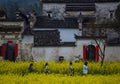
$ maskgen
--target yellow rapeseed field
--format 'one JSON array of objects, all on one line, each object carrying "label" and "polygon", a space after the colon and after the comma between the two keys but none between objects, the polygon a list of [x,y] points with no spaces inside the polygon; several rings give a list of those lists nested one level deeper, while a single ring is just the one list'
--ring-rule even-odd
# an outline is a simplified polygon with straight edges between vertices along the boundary
[{"label": "yellow rapeseed field", "polygon": [[[82,72],[83,62],[81,62],[77,63],[73,62],[73,67],[75,70],[75,74],[72,76],[69,75],[69,62],[66,61],[61,63],[57,62],[48,62],[50,70],[50,74],[45,74],[44,72],[44,68],[45,62],[14,62],[4,61],[0,61],[0,84],[119,84],[120,82],[120,62],[105,62],[103,66],[101,67],[99,62],[88,62],[89,72],[89,74],[87,75],[82,75]],[[28,68],[30,63],[33,63],[34,72],[33,73],[29,73]]]}]

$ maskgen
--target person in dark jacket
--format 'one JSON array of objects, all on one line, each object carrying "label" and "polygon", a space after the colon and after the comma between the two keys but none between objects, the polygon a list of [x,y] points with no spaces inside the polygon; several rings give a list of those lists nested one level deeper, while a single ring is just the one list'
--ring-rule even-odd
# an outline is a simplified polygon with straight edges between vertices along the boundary
[{"label": "person in dark jacket", "polygon": [[29,67],[29,71],[30,73],[34,71],[33,68],[33,63],[31,63]]},{"label": "person in dark jacket", "polygon": [[74,76],[74,69],[72,65],[72,62],[70,62],[70,64],[69,69],[71,77],[73,74]]}]

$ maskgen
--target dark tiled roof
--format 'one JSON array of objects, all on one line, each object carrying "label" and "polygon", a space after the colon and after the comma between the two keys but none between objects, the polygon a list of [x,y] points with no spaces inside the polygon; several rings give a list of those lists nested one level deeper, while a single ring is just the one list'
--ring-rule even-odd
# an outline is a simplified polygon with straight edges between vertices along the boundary
[{"label": "dark tiled roof", "polygon": [[43,3],[65,3],[67,1],[63,0],[42,0]]},{"label": "dark tiled roof", "polygon": [[120,0],[42,0],[43,3],[89,3],[100,2],[98,3],[105,2],[119,2]]},{"label": "dark tiled roof", "polygon": [[76,42],[62,42],[60,46],[66,46],[67,47],[76,46],[75,43]]},{"label": "dark tiled roof", "polygon": [[[11,32],[18,31],[18,32],[22,30],[22,27],[15,25],[0,25],[0,32]],[[0,22],[20,22],[24,20],[18,19],[0,19]]]},{"label": "dark tiled roof", "polygon": [[76,47],[75,42],[63,42],[58,45],[45,45],[33,46],[36,47],[75,47],[75,45]]},{"label": "dark tiled roof", "polygon": [[94,28],[92,27],[97,28],[111,28],[111,25],[109,24],[83,24],[82,27],[85,28]]},{"label": "dark tiled roof", "polygon": [[23,19],[0,19],[0,22],[16,22],[25,21]]},{"label": "dark tiled roof", "polygon": [[42,0],[42,2],[47,3],[91,3],[95,1],[93,0]]},{"label": "dark tiled roof", "polygon": [[110,46],[115,47],[113,46],[117,47],[120,47],[120,43],[108,43],[107,46]]},{"label": "dark tiled roof", "polygon": [[59,45],[60,41],[60,34],[58,30],[38,30],[34,31],[34,46],[46,46]]},{"label": "dark tiled roof", "polygon": [[84,3],[80,4],[82,3],[78,4],[68,4],[66,5],[66,9],[64,10],[69,11],[95,11],[95,4],[93,3],[85,3],[87,4]]},{"label": "dark tiled roof", "polygon": [[73,19],[71,18],[64,20],[57,20],[47,19],[43,18],[45,19],[39,18],[37,18],[37,21],[35,25],[36,28],[78,28],[78,24],[77,19]]},{"label": "dark tiled roof", "polygon": [[65,5],[70,6],[95,6],[95,3],[68,3]]},{"label": "dark tiled roof", "polygon": [[75,38],[78,39],[100,39],[98,38],[106,39],[108,37],[104,36],[81,36],[75,35]]},{"label": "dark tiled roof", "polygon": [[18,31],[18,32],[22,30],[22,27],[18,26],[8,25],[10,26],[0,26],[0,32],[11,32]]},{"label": "dark tiled roof", "polygon": [[120,2],[120,0],[93,0],[97,3],[98,2]]}]

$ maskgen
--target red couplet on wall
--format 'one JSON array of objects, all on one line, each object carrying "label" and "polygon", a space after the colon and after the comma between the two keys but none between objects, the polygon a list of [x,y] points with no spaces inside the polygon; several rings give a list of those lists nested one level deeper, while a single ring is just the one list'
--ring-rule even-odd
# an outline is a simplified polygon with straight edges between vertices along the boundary
[{"label": "red couplet on wall", "polygon": [[86,47],[87,46],[83,45],[83,60],[86,60]]},{"label": "red couplet on wall", "polygon": [[2,44],[2,54],[1,52],[3,59],[5,55],[5,44]]},{"label": "red couplet on wall", "polygon": [[15,44],[15,57],[19,56],[18,55],[18,44]]},{"label": "red couplet on wall", "polygon": [[99,61],[99,46],[97,44],[96,49],[96,61]]}]

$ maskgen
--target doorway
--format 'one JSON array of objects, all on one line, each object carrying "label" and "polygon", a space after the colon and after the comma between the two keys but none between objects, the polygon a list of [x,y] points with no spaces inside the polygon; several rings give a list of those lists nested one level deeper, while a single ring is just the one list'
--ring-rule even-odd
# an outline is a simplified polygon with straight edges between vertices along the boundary
[{"label": "doorway", "polygon": [[88,45],[86,48],[86,59],[89,61],[96,61],[96,47],[93,45]]},{"label": "doorway", "polygon": [[5,46],[5,60],[15,61],[15,44],[13,43],[6,43]]}]

